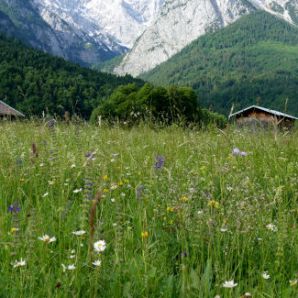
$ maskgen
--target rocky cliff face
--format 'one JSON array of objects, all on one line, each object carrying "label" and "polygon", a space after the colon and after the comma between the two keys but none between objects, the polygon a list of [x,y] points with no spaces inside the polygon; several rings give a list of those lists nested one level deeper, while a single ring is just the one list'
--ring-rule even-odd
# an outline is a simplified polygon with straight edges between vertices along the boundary
[{"label": "rocky cliff face", "polygon": [[108,1],[102,0],[30,0],[26,1],[16,0],[0,0],[0,22],[1,26],[0,30],[5,33],[21,39],[34,47],[75,62],[85,65],[89,65],[101,62],[126,52],[145,29],[152,24],[162,5],[165,0],[112,0]]},{"label": "rocky cliff face", "polygon": [[121,64],[115,70],[116,73],[122,75],[127,73],[136,76],[152,69],[156,66],[167,60],[194,40],[208,32],[220,29],[234,22],[242,16],[250,13],[258,9],[265,10],[284,19],[293,24],[298,24],[297,4],[297,0],[279,0],[275,1],[269,0],[208,0],[204,1],[190,0],[167,0],[155,23],[146,30],[136,43],[130,53],[125,56]]}]

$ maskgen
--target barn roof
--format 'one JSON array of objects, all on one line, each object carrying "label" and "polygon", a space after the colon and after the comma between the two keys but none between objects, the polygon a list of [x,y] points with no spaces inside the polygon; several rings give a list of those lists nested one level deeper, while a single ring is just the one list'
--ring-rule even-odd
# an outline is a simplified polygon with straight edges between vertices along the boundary
[{"label": "barn roof", "polygon": [[25,115],[13,108],[7,104],[0,100],[0,115],[9,116],[25,117]]},{"label": "barn roof", "polygon": [[246,108],[234,113],[229,115],[229,118],[231,118],[242,114],[250,110],[259,110],[273,115],[279,117],[286,118],[294,120],[298,120],[298,118],[291,115],[280,112],[275,110],[269,109],[255,105],[253,105]]}]

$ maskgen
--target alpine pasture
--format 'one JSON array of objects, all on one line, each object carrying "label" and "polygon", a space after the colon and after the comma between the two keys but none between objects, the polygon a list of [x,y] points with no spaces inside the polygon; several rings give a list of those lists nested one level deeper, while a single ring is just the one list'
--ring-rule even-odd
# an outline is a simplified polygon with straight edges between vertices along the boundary
[{"label": "alpine pasture", "polygon": [[176,126],[161,129],[151,128],[147,125],[130,128],[112,128],[81,125],[22,123],[0,123],[0,196],[1,202],[0,233],[0,297],[218,297],[298,297],[298,134],[269,131],[251,133],[231,128],[224,130],[213,129],[201,131],[180,128]]}]

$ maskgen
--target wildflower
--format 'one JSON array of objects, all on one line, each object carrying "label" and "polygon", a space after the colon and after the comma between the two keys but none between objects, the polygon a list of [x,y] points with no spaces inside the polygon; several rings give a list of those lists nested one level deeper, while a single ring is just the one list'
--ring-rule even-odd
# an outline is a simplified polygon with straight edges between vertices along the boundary
[{"label": "wildflower", "polygon": [[109,191],[110,190],[106,188],[104,189],[103,190],[104,193],[108,193]]},{"label": "wildflower", "polygon": [[95,151],[93,152],[87,152],[85,155],[85,156],[87,159],[88,160],[95,160],[95,156],[96,152]]},{"label": "wildflower", "polygon": [[71,255],[70,254],[69,259],[73,259],[77,256],[74,255]]},{"label": "wildflower", "polygon": [[224,233],[228,231],[228,229],[224,227],[223,227],[219,230],[223,233]]},{"label": "wildflower", "polygon": [[232,154],[235,156],[247,156],[247,152],[242,151],[238,148],[234,148],[232,151]]},{"label": "wildflower", "polygon": [[167,207],[167,212],[170,212],[168,213],[173,212],[174,212],[174,208],[172,207]]},{"label": "wildflower", "polygon": [[150,236],[149,235],[148,231],[143,231],[141,234],[142,239],[146,239]]},{"label": "wildflower", "polygon": [[118,184],[114,183],[112,183],[110,189],[112,190],[116,190],[118,188]]},{"label": "wildflower", "polygon": [[229,280],[231,281],[225,281],[222,286],[222,287],[227,288],[233,288],[237,286],[237,283],[234,283],[234,280]]},{"label": "wildflower", "polygon": [[242,296],[240,297],[242,298],[252,298],[252,294],[248,292],[247,292]]},{"label": "wildflower", "polygon": [[44,193],[42,197],[44,198],[48,196],[50,194],[47,192],[45,193]]},{"label": "wildflower", "polygon": [[95,267],[97,267],[101,266],[101,261],[99,260],[97,260],[92,263]]},{"label": "wildflower", "polygon": [[74,164],[72,164],[70,168],[75,168],[77,166]]},{"label": "wildflower", "polygon": [[155,169],[159,169],[163,168],[163,167],[165,163],[165,159],[164,157],[159,155],[159,156],[156,157],[155,168]]},{"label": "wildflower", "polygon": [[116,201],[115,198],[111,198],[111,202],[114,203]]},{"label": "wildflower", "polygon": [[14,267],[12,268],[22,267],[26,266],[26,261],[21,258],[20,261],[17,261],[17,259],[14,263],[10,264]]},{"label": "wildflower", "polygon": [[82,188],[78,189],[73,190],[73,194],[74,192],[76,194],[81,192],[82,190]]},{"label": "wildflower", "polygon": [[95,242],[93,246],[95,251],[101,253],[99,252],[103,252],[106,248],[106,242],[104,240],[100,240],[96,242]]},{"label": "wildflower", "polygon": [[270,223],[271,224],[267,224],[266,227],[267,229],[271,231],[276,232],[278,231],[278,229],[274,224]]},{"label": "wildflower", "polygon": [[184,197],[183,195],[180,199],[181,202],[188,202],[189,200],[189,198],[188,197],[184,195]]},{"label": "wildflower", "polygon": [[203,214],[203,210],[198,210],[197,213],[198,215],[202,215]]},{"label": "wildflower", "polygon": [[65,272],[67,270],[72,271],[76,269],[75,265],[73,264],[68,265],[66,266],[63,264],[61,264],[63,268],[63,272]]},{"label": "wildflower", "polygon": [[50,236],[46,234],[40,237],[38,237],[38,239],[46,243],[51,243],[56,241],[56,237],[50,237]]},{"label": "wildflower", "polygon": [[293,279],[295,280],[290,280],[289,282],[291,287],[296,286],[298,283],[298,279]]},{"label": "wildflower", "polygon": [[81,230],[77,230],[79,231],[73,231],[72,234],[76,236],[81,236],[87,233],[85,232],[87,231]]},{"label": "wildflower", "polygon": [[267,271],[263,272],[262,275],[263,279],[267,280],[270,279],[270,276]]},{"label": "wildflower", "polygon": [[108,175],[104,175],[102,178],[103,181],[108,181],[109,179]]},{"label": "wildflower", "polygon": [[12,229],[11,227],[11,233],[13,234],[19,231],[19,228],[17,228],[13,227]]},{"label": "wildflower", "polygon": [[21,211],[21,209],[16,203],[11,205],[8,207],[8,212],[15,213],[17,213]]},{"label": "wildflower", "polygon": [[209,207],[217,209],[219,208],[219,202],[218,202],[215,200],[209,200],[208,205]]}]

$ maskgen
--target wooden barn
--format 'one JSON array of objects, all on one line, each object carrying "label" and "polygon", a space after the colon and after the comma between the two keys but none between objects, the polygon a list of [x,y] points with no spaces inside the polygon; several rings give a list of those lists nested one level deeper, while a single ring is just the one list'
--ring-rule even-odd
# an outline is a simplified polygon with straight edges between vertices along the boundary
[{"label": "wooden barn", "polygon": [[7,104],[0,100],[0,119],[15,119],[21,117],[25,117],[25,115],[13,108]]},{"label": "wooden barn", "polygon": [[298,120],[296,117],[277,111],[258,106],[254,105],[251,106],[230,115],[229,118],[230,120],[234,120],[239,127],[250,127],[255,128],[259,127],[263,128],[270,127],[278,127],[284,129],[291,129],[295,125],[295,121]]}]

